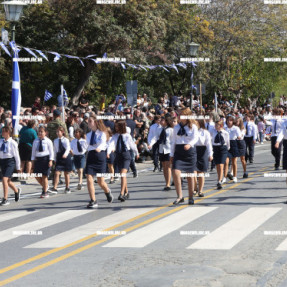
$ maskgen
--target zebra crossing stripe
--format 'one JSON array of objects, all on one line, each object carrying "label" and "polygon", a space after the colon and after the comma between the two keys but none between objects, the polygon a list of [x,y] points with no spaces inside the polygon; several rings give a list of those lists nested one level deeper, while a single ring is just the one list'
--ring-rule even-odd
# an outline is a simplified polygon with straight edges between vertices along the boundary
[{"label": "zebra crossing stripe", "polygon": [[214,231],[187,247],[187,249],[198,249],[221,250],[228,250],[232,248],[251,233],[257,228],[282,209],[280,208],[250,208],[231,220],[221,226]]},{"label": "zebra crossing stripe", "polygon": [[215,210],[218,207],[187,207],[182,210],[137,230],[130,233],[103,246],[104,247],[119,247],[140,248],[144,247],[153,242],[172,232],[193,221],[210,212]]}]

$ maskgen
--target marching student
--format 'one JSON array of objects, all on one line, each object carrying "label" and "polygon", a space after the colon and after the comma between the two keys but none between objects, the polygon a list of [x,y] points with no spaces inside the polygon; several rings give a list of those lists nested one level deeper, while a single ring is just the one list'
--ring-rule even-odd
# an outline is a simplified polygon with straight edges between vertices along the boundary
[{"label": "marching student", "polygon": [[247,163],[248,158],[251,165],[254,161],[254,148],[256,141],[256,139],[257,137],[255,124],[252,121],[254,120],[254,116],[251,114],[247,114],[245,118],[246,118],[246,120],[244,124],[246,131],[245,137],[244,138],[246,145],[246,150],[245,159]]},{"label": "marching student", "polygon": [[215,122],[215,129],[213,129],[211,133],[212,137],[213,152],[213,156],[217,171],[218,179],[217,188],[220,189],[222,188],[223,171],[225,162],[227,157],[227,152],[230,148],[230,145],[229,136],[228,132],[224,130],[224,122],[222,120]]},{"label": "marching student", "polygon": [[79,180],[77,188],[79,190],[81,190],[83,185],[82,183],[83,177],[83,171],[85,167],[86,160],[85,155],[86,152],[88,147],[85,136],[84,131],[79,128],[75,130],[75,138],[71,141],[70,146],[71,144],[71,152],[73,155],[74,163],[76,170],[77,168],[78,176],[78,180]]},{"label": "marching student", "polygon": [[159,161],[158,163],[159,158],[159,154],[158,148],[159,150],[159,146],[158,142],[157,142],[151,146],[152,139],[153,141],[156,136],[157,132],[157,130],[161,128],[160,123],[160,119],[161,119],[159,115],[156,115],[154,118],[154,124],[151,125],[149,130],[148,137],[148,145],[149,149],[152,149],[153,160],[154,168],[153,172],[156,172],[154,171],[159,170]]},{"label": "marching student", "polygon": [[130,150],[132,149],[136,155],[137,160],[139,156],[138,152],[137,147],[132,139],[131,135],[127,131],[126,123],[123,119],[115,122],[115,133],[112,137],[110,144],[108,147],[107,157],[109,158],[113,149],[115,151],[114,168],[115,172],[121,174],[121,191],[118,200],[123,202],[129,198],[129,194],[127,186],[127,180],[126,176],[129,168],[131,159]]},{"label": "marching student", "polygon": [[110,190],[104,180],[103,174],[106,173],[107,159],[107,152],[106,154],[107,147],[107,143],[108,135],[107,130],[102,120],[97,120],[96,116],[90,116],[88,123],[89,127],[91,130],[87,135],[86,139],[88,146],[88,152],[85,171],[87,182],[87,187],[89,192],[90,200],[89,205],[88,203],[87,208],[97,208],[98,204],[95,195],[95,190],[93,178],[95,176],[97,176],[97,182],[99,186],[103,189],[107,198],[107,201],[111,203],[113,200],[113,196]]},{"label": "marching student", "polygon": [[275,170],[279,170],[281,154],[282,144],[282,142],[280,142],[278,148],[275,147],[275,143],[276,145],[278,135],[281,129],[282,123],[283,125],[283,121],[281,118],[281,113],[279,109],[274,109],[273,112],[273,118],[268,121],[266,121],[266,123],[271,125],[272,126],[271,141],[271,152],[275,159],[275,165],[274,163]]},{"label": "marching student", "polygon": [[38,129],[38,138],[34,140],[32,148],[32,154],[31,158],[32,162],[32,168],[34,173],[38,173],[42,174],[42,177],[36,177],[36,179],[42,187],[42,191],[41,198],[45,198],[49,197],[48,192],[48,177],[50,173],[54,158],[54,153],[53,144],[51,140],[47,136],[46,138],[47,131],[46,127],[40,126]]},{"label": "marching student", "polygon": [[2,127],[2,135],[3,139],[0,140],[0,165],[3,177],[2,181],[4,197],[1,199],[0,205],[4,206],[9,205],[8,196],[8,190],[9,186],[14,192],[15,196],[15,201],[18,202],[20,198],[21,190],[20,188],[17,188],[11,180],[15,168],[19,174],[21,172],[20,163],[20,159],[17,142],[10,137],[12,132],[9,127]]},{"label": "marching student", "polygon": [[207,172],[209,164],[213,159],[213,151],[211,141],[211,137],[209,132],[205,127],[205,120],[198,119],[197,121],[199,125],[198,138],[196,145],[197,160],[196,165],[197,168],[198,180],[195,176],[195,186],[197,186],[197,180],[199,185],[198,189],[196,188],[197,192],[196,191],[195,195],[198,194],[199,197],[204,197],[203,190],[204,184],[205,182],[204,173]]},{"label": "marching student", "polygon": [[159,153],[159,159],[162,164],[165,181],[166,185],[163,190],[167,191],[171,190],[170,183],[171,185],[171,172],[170,155],[171,143],[173,135],[173,120],[171,116],[166,115],[166,116],[161,118],[161,129],[158,129],[158,133]]},{"label": "marching student", "polygon": [[[184,198],[182,194],[181,173],[184,172],[194,174],[196,167],[196,159],[197,161],[195,144],[196,144],[198,137],[198,125],[196,121],[192,119],[184,119],[183,116],[188,117],[192,115],[191,109],[187,108],[181,109],[179,124],[174,127],[173,134],[171,149],[170,155],[172,164],[172,171],[174,183],[178,198],[172,203],[175,205],[184,202]],[[194,202],[193,196],[194,186],[194,181],[192,177],[187,177],[188,184],[189,198],[188,204],[193,206]]]},{"label": "marching student", "polygon": [[[210,112],[209,116],[205,122],[205,126],[207,131],[211,134],[211,132],[215,127],[215,122],[213,120],[213,116]],[[214,170],[215,166],[214,160],[211,161],[211,165],[210,172],[212,172]]]},{"label": "marching student", "polygon": [[62,126],[57,129],[57,136],[59,137],[54,140],[54,148],[56,165],[55,166],[54,185],[51,191],[57,193],[57,187],[59,182],[59,178],[62,171],[64,171],[65,183],[66,187],[65,189],[65,193],[71,193],[70,186],[69,188],[70,182],[70,172],[73,170],[72,163],[71,155],[70,150],[71,152],[70,142],[68,138],[66,138],[65,130]]},{"label": "marching student", "polygon": [[[275,148],[279,148],[280,143],[283,139],[283,169],[286,170],[286,175],[287,173],[287,121],[284,121],[281,127],[281,129],[278,135],[276,142],[274,146]],[[286,185],[287,183],[287,176],[286,178]],[[287,204],[287,201],[286,201],[283,203]]]},{"label": "marching student", "polygon": [[243,178],[248,178],[248,175],[246,167],[247,167],[246,160],[245,161],[246,147],[246,143],[244,139],[244,138],[246,131],[244,125],[243,120],[241,117],[236,119],[236,126],[238,126],[240,131],[240,140],[237,140],[238,154],[238,158],[239,156],[242,164],[243,172]]},{"label": "marching student", "polygon": [[[233,116],[228,116],[226,120],[227,125],[225,129],[229,134],[230,142],[230,148],[228,151],[224,169],[224,177],[221,183],[225,183],[226,181],[227,175],[231,180],[232,178],[235,183],[237,182],[237,157],[239,156],[238,145],[237,140],[241,140],[241,133],[239,127],[235,126],[236,120]],[[229,166],[229,162],[231,158],[232,163],[232,167],[233,175],[231,176],[232,175],[228,172]]]},{"label": "marching student", "polygon": [[[115,183],[114,174],[114,166],[115,154],[115,150],[112,150],[107,158],[108,170],[111,175],[110,180],[110,184],[111,184]],[[109,146],[110,147],[113,134],[111,129],[108,127],[107,126],[107,131],[109,135],[109,139],[107,145],[108,145],[107,150],[109,150]],[[131,130],[127,127],[126,127],[128,131],[128,129]]]}]

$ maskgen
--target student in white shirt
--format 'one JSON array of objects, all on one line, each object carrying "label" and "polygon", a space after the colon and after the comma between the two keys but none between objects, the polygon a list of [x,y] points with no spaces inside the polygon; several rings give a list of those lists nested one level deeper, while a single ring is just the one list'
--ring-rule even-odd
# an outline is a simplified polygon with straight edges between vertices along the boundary
[{"label": "student in white shirt", "polygon": [[70,173],[72,170],[72,162],[71,155],[70,151],[71,151],[70,143],[69,139],[65,137],[65,130],[62,126],[57,129],[57,136],[59,137],[54,140],[54,149],[56,165],[55,166],[54,185],[52,190],[50,191],[57,193],[57,187],[59,182],[59,178],[62,171],[64,171],[65,183],[66,187],[65,189],[65,193],[71,193],[70,186],[69,188],[70,180]]},{"label": "student in white shirt", "polygon": [[241,118],[237,118],[236,122],[236,126],[238,126],[240,131],[240,140],[237,140],[238,150],[238,154],[240,158],[241,161],[244,174],[243,173],[243,178],[248,178],[248,175],[246,167],[247,167],[245,158],[246,150],[246,144],[244,138],[246,131],[243,123],[243,119]]},{"label": "student in white shirt", "polygon": [[154,118],[154,124],[150,126],[149,132],[148,135],[148,143],[149,149],[152,149],[153,161],[154,166],[154,170],[153,171],[159,170],[159,152],[158,150],[159,146],[157,140],[152,146],[151,144],[152,142],[156,137],[158,130],[159,129],[161,128],[160,123],[160,116],[158,115],[157,114]]},{"label": "student in white shirt", "polygon": [[[221,183],[225,183],[226,181],[227,176],[236,183],[237,181],[237,158],[239,157],[239,153],[237,141],[242,139],[240,129],[235,125],[236,121],[234,117],[232,116],[228,116],[226,120],[227,125],[225,129],[229,134],[230,142],[230,149],[228,150],[228,154],[226,160],[224,170],[224,177]],[[232,167],[233,175],[232,174],[228,172],[229,168],[229,162],[231,158],[232,163]]]},{"label": "student in white shirt", "polygon": [[[182,116],[187,117],[192,115],[190,108],[186,108],[181,110],[179,124],[174,127],[171,149],[170,155],[172,164],[172,170],[174,182],[178,198],[172,204],[177,205],[180,203],[184,202],[184,198],[182,194],[181,173],[184,172],[194,176],[194,172],[196,169],[196,150],[195,145],[198,139],[198,124],[195,120],[191,119],[183,119]],[[188,204],[193,206],[194,202],[193,196],[194,186],[194,181],[192,177],[187,177],[188,183],[189,199]]]},{"label": "student in white shirt", "polygon": [[108,147],[108,151],[107,153],[108,159],[113,149],[115,151],[115,155],[114,166],[115,173],[121,173],[121,191],[118,200],[123,201],[129,199],[129,194],[127,186],[127,180],[126,175],[129,168],[131,159],[130,150],[132,149],[136,155],[137,160],[139,156],[137,148],[131,136],[126,129],[126,123],[123,119],[115,122],[115,130],[116,134],[113,135],[109,146]]},{"label": "student in white shirt", "polygon": [[8,196],[8,190],[9,186],[14,192],[15,196],[15,201],[18,202],[20,198],[21,189],[17,188],[11,180],[14,170],[17,169],[17,172],[20,173],[20,159],[17,142],[10,137],[12,132],[9,127],[2,127],[2,136],[4,138],[0,140],[0,164],[3,177],[2,181],[4,196],[1,201],[0,205],[3,206],[9,205]]},{"label": "student in white shirt", "polygon": [[42,191],[41,198],[45,198],[49,197],[48,192],[48,177],[50,173],[54,158],[54,153],[53,144],[50,139],[46,137],[47,131],[46,127],[40,126],[38,129],[38,138],[33,141],[32,152],[31,161],[32,159],[32,168],[34,173],[42,174],[42,177],[36,177],[36,179],[42,187]]},{"label": "student in white shirt", "polygon": [[[198,177],[199,189],[195,188],[196,191],[194,195],[198,194],[199,197],[204,197],[203,190],[205,180],[204,175],[205,172],[207,172],[209,164],[213,159],[213,151],[211,142],[211,138],[210,134],[205,127],[205,121],[203,120],[197,120],[199,127],[198,136],[198,140],[196,144],[197,160],[197,165],[196,163]],[[195,182],[195,187],[197,187],[197,177],[194,178]]]},{"label": "student in white shirt", "polygon": [[86,162],[85,154],[87,150],[88,146],[86,140],[84,132],[82,129],[78,128],[75,132],[75,137],[71,142],[71,152],[73,156],[75,167],[77,169],[78,175],[78,185],[77,189],[80,190],[82,189],[83,169],[84,170]]},{"label": "student in white shirt", "polygon": [[165,179],[165,186],[163,190],[167,191],[171,190],[170,183],[171,185],[171,172],[170,155],[171,145],[173,134],[173,120],[171,116],[166,116],[161,118],[161,129],[158,130],[159,155],[159,159],[162,164],[164,177]]},{"label": "student in white shirt", "polygon": [[252,114],[248,114],[247,116],[246,114],[246,121],[244,124],[246,131],[246,133],[244,139],[246,143],[246,153],[245,157],[246,163],[249,158],[249,162],[252,163],[254,162],[254,148],[256,141],[256,139],[257,137],[255,124],[252,121],[254,120],[254,116]]},{"label": "student in white shirt", "polygon": [[107,130],[102,120],[97,120],[95,116],[90,116],[88,124],[91,131],[87,134],[86,139],[88,146],[88,153],[86,163],[86,168],[85,170],[87,182],[87,187],[89,192],[90,200],[89,205],[88,203],[87,208],[97,208],[98,204],[95,195],[95,190],[93,178],[95,176],[97,176],[97,183],[104,191],[108,201],[110,204],[113,200],[113,196],[104,179],[103,173],[106,173],[107,159],[107,147],[108,135]]},{"label": "student in white shirt", "polygon": [[227,157],[227,151],[228,151],[230,147],[229,136],[228,132],[224,130],[224,122],[221,120],[215,123],[215,129],[213,129],[211,133],[212,137],[213,152],[213,156],[217,171],[218,179],[217,189],[221,189],[222,187],[223,171],[225,162]]}]

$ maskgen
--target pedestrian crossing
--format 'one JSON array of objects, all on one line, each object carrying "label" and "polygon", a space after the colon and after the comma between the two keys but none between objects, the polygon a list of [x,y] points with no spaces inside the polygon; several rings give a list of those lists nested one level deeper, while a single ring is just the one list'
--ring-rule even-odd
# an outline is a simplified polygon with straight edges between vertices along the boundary
[{"label": "pedestrian crossing", "polygon": [[[166,216],[153,220],[148,220],[157,214],[150,214],[153,208],[127,208],[102,217],[94,210],[68,210],[47,216],[43,215],[41,211],[14,211],[0,214],[0,245],[21,236],[26,236],[14,231],[39,230],[45,230],[42,234],[46,237],[39,236],[31,236],[25,239],[23,245],[19,248],[38,249],[57,248],[66,246],[87,237],[91,238],[97,234],[97,232],[107,230],[119,230],[123,231],[136,224],[141,223],[147,219],[148,222],[123,235],[112,238],[104,244],[99,246],[105,248],[146,248],[165,241],[172,233],[172,239],[184,245],[184,249],[189,250],[230,250],[234,249],[242,242],[248,242],[248,238],[260,229],[261,240],[265,240],[266,238],[262,231],[266,225],[270,229],[270,223],[277,222],[276,218],[282,217],[283,208],[277,207],[238,207],[235,212],[227,212],[226,216],[222,217],[226,207],[194,206],[183,206],[174,212],[169,212]],[[199,226],[202,230],[211,230],[205,235],[190,236],[183,238],[180,234],[181,230],[198,230]],[[274,251],[287,251],[287,233],[280,237],[280,242],[274,246]],[[81,223],[87,218],[89,222],[77,227],[70,228],[71,224],[66,224],[67,221],[76,222],[81,216]],[[26,223],[20,225],[15,223],[10,219],[24,218]],[[216,219],[221,213],[221,220],[215,220],[214,226],[210,224],[210,218]],[[46,236],[54,230],[62,230],[54,236]],[[3,224],[7,221],[9,228],[2,230]],[[103,237],[95,237],[91,240],[99,240]],[[281,231],[287,228],[282,226]],[[34,217],[28,222],[30,216]],[[35,221],[35,214],[38,216]],[[14,223],[15,227],[11,227]]]}]

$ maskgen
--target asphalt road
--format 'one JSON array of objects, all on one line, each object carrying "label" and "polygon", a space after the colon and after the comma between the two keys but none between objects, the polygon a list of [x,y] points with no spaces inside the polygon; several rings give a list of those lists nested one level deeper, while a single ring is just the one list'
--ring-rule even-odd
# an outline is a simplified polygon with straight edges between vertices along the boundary
[{"label": "asphalt road", "polygon": [[[239,163],[238,183],[229,180],[222,190],[216,190],[216,175],[214,171],[206,181],[204,198],[196,198],[195,206],[188,206],[186,202],[177,207],[171,206],[176,197],[175,189],[168,192],[162,191],[164,185],[163,174],[149,170],[147,165],[137,165],[143,170],[138,178],[129,178],[128,183],[131,198],[123,204],[116,199],[119,193],[119,182],[109,186],[116,198],[112,204],[107,203],[104,193],[96,187],[99,209],[89,210],[85,208],[89,200],[86,188],[81,191],[72,190],[71,195],[61,192],[46,199],[39,199],[40,189],[36,184],[23,185],[23,197],[17,204],[11,200],[11,205],[0,208],[0,286],[92,286],[122,286],[157,287],[174,286],[178,287],[197,286],[233,286],[272,286],[287,287],[287,205],[283,203],[287,198],[286,182],[284,177],[265,177],[263,173],[274,172],[274,161],[270,152],[270,143],[256,146],[254,164],[248,166],[249,178],[242,179],[242,169]],[[187,198],[187,183],[183,189]],[[281,169],[278,174],[285,173]]]}]

